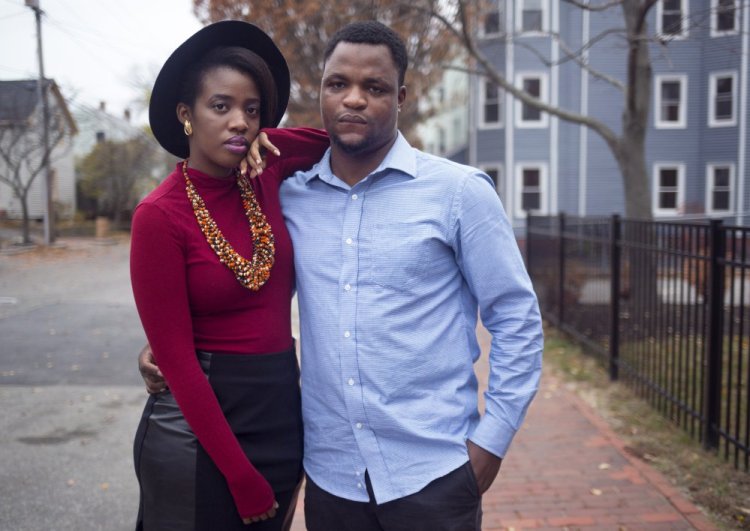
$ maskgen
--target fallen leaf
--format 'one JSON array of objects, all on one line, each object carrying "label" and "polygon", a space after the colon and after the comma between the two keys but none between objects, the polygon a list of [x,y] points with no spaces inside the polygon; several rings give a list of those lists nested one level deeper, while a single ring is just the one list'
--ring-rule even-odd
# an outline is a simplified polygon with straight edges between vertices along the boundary
[{"label": "fallen leaf", "polygon": [[601,463],[598,465],[598,469],[601,470],[606,470],[611,468],[611,465],[608,463]]},{"label": "fallen leaf", "polygon": [[100,488],[105,491],[109,489],[109,484],[108,482],[104,482],[100,484]]},{"label": "fallen leaf", "polygon": [[602,490],[596,488],[592,488],[590,492],[591,492],[592,495],[597,496],[601,496],[603,492],[602,491]]},{"label": "fallen leaf", "polygon": [[76,483],[77,482],[73,479],[70,479],[66,482],[68,486],[74,486]]}]

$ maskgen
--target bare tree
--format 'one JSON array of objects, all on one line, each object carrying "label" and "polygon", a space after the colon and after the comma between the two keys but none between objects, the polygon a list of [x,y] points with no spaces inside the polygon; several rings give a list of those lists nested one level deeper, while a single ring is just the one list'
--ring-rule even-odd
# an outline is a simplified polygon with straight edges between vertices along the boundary
[{"label": "bare tree", "polygon": [[122,222],[123,216],[129,213],[136,206],[143,183],[151,180],[151,172],[156,162],[157,145],[144,134],[124,141],[104,141],[96,144],[89,154],[78,163],[81,188],[86,195],[96,201],[96,215],[105,216],[112,220],[116,226]]},{"label": "bare tree", "polygon": [[[534,97],[505,77],[484,52],[478,38],[478,22],[488,3],[465,0],[448,0],[438,8],[416,1],[407,2],[416,12],[427,13],[441,22],[476,65],[475,72],[484,76],[525,104],[567,121],[588,127],[602,138],[610,150],[621,172],[625,196],[625,213],[629,218],[652,219],[649,179],[646,166],[645,144],[652,89],[652,70],[649,45],[656,40],[648,31],[647,17],[658,0],[561,0],[562,2],[590,12],[601,12],[614,9],[621,9],[622,26],[610,29],[593,37],[577,49],[568,46],[558,34],[550,33],[549,37],[557,41],[564,56],[563,61],[574,61],[591,75],[610,84],[619,90],[623,96],[621,130],[617,132],[598,119],[550,104]],[[624,55],[627,76],[624,82],[596,70],[588,63],[585,52],[612,34],[624,39],[627,51]],[[551,62],[536,52],[541,61],[551,66]],[[507,34],[506,39],[512,39],[515,35]],[[526,46],[530,51],[535,52],[533,48]]]},{"label": "bare tree", "polygon": [[[58,149],[73,132],[70,117],[57,107],[50,113],[48,149],[45,149],[43,138],[43,122],[41,113],[35,105],[31,105],[31,112],[24,113],[23,109],[30,107],[22,94],[18,95],[19,101],[7,101],[3,104],[4,109],[11,108],[17,111],[15,115],[5,113],[0,120],[0,182],[8,185],[19,202],[22,210],[22,242],[26,244],[31,243],[29,198],[32,187],[39,175],[43,173],[48,157],[53,163],[55,155],[59,156],[64,153]],[[69,144],[66,149],[71,149]],[[50,82],[50,86],[55,86]]]}]

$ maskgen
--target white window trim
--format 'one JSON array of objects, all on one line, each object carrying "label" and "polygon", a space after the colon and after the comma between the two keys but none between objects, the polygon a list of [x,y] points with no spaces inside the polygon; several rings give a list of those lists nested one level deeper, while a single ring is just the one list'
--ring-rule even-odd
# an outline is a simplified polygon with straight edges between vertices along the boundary
[{"label": "white window trim", "polygon": [[498,129],[503,127],[504,119],[504,110],[505,92],[502,88],[498,86],[498,102],[499,110],[497,122],[485,122],[484,108],[486,100],[485,85],[489,80],[485,77],[479,77],[478,89],[479,93],[478,118],[477,123],[480,130]]},{"label": "white window trim", "polygon": [[[523,120],[522,114],[523,106],[523,102],[519,99],[515,99],[515,127],[522,129],[543,129],[549,127],[549,114],[541,110],[541,119],[538,121],[529,121]],[[549,103],[549,89],[548,74],[545,72],[519,72],[516,76],[516,86],[523,91],[523,80],[531,78],[538,78],[540,81],[540,100],[546,103]]]},{"label": "white window trim", "polygon": [[487,169],[488,170],[497,170],[498,176],[498,181],[496,184],[496,190],[498,194],[501,198],[505,198],[505,192],[507,188],[506,184],[506,180],[503,163],[499,162],[485,162],[480,165],[480,168],[483,172],[488,173]]},{"label": "white window trim", "polygon": [[[684,205],[685,181],[685,164],[681,162],[659,162],[653,164],[652,189],[652,210],[655,217],[671,217],[679,215]],[[659,174],[662,169],[677,169],[678,178],[677,185],[677,195],[676,208],[672,209],[662,209],[658,207],[659,190]]]},{"label": "white window trim", "polygon": [[[737,125],[737,114],[739,93],[738,88],[738,76],[737,71],[719,71],[715,72],[711,72],[709,77],[708,122],[708,127],[731,127]],[[732,118],[729,120],[716,120],[714,113],[714,102],[716,95],[716,80],[721,77],[731,77],[733,81],[732,85],[733,89],[732,96]]]},{"label": "white window trim", "polygon": [[550,22],[550,11],[549,0],[541,0],[542,12],[542,31],[524,31],[522,26],[524,6],[525,6],[525,0],[519,0],[515,3],[516,7],[515,20],[516,21],[515,26],[516,31],[519,35],[526,36],[532,36],[545,35],[549,32]]},{"label": "white window trim", "polygon": [[[683,129],[687,127],[687,91],[688,89],[687,76],[683,74],[657,75],[655,79],[654,88],[654,125],[656,129]],[[680,85],[680,100],[678,120],[675,122],[661,120],[662,101],[662,82],[678,81]]]},{"label": "white window trim", "polygon": [[656,8],[656,33],[664,39],[671,40],[685,40],[689,35],[689,0],[680,0],[682,17],[682,33],[677,35],[671,34],[665,34],[663,30],[663,0],[658,0]]},{"label": "white window trim", "polygon": [[540,209],[531,212],[535,215],[548,215],[547,203],[548,187],[548,178],[549,170],[547,162],[527,162],[518,162],[515,167],[515,195],[514,200],[516,214],[514,218],[525,219],[527,215],[525,210],[522,209],[523,180],[523,169],[538,169],[540,173]]},{"label": "white window trim", "polygon": [[733,0],[735,8],[734,25],[734,29],[727,31],[723,30],[721,31],[717,29],[718,19],[717,15],[718,11],[718,0],[711,0],[710,13],[711,11],[710,22],[710,37],[719,37],[733,35],[737,35],[739,32],[739,25],[740,21],[739,16],[741,8],[737,0]]},{"label": "white window trim", "polygon": [[[708,163],[706,169],[706,203],[706,213],[710,215],[733,215],[735,210],[734,206],[735,202],[735,191],[736,167],[734,163]],[[715,172],[713,171],[718,168],[729,168],[729,210],[715,210],[713,207],[713,193]]]},{"label": "white window trim", "polygon": [[501,10],[501,6],[505,6],[504,0],[498,0],[498,4],[491,7],[488,11],[497,11],[498,13],[500,30],[498,32],[488,33],[485,32],[485,28],[484,19],[479,26],[479,35],[481,38],[485,38],[489,39],[503,36],[506,32],[502,31],[502,29],[505,24],[505,16],[504,9]]}]

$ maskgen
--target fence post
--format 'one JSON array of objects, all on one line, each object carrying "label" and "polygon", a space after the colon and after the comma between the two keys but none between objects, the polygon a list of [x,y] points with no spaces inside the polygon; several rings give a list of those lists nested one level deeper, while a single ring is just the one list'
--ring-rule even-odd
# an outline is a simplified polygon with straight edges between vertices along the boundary
[{"label": "fence post", "polygon": [[564,284],[565,274],[565,241],[564,237],[565,229],[565,222],[566,218],[564,212],[560,212],[558,216],[558,241],[559,245],[558,266],[558,326],[562,327],[564,316],[564,302],[565,288]]},{"label": "fence post", "polygon": [[621,269],[620,265],[621,257],[621,221],[619,215],[614,214],[611,220],[610,265],[611,269],[610,296],[610,308],[611,312],[610,321],[609,366],[609,372],[610,380],[617,380],[619,375],[619,312],[620,277]]},{"label": "fence post", "polygon": [[704,433],[703,442],[704,448],[709,449],[717,448],[719,443],[719,430],[721,407],[722,367],[723,335],[723,318],[725,238],[721,220],[712,220],[710,224],[709,239],[709,279],[707,337],[703,365],[705,377],[704,392]]}]

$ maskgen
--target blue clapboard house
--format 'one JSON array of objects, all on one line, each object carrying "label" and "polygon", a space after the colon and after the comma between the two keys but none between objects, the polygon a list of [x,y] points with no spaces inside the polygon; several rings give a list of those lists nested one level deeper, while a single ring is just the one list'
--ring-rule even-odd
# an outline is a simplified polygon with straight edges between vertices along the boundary
[{"label": "blue clapboard house", "polygon": [[[750,190],[747,182],[748,60],[750,45],[750,3],[746,0],[660,0],[648,15],[649,32],[654,38],[651,50],[653,89],[647,136],[647,162],[652,191],[652,211],[656,219],[720,217],[741,224],[750,210]],[[441,142],[427,141],[424,148],[482,168],[492,177],[514,226],[523,228],[527,210],[539,214],[605,215],[624,212],[624,196],[620,172],[605,142],[588,128],[567,122],[522,104],[481,76],[467,76],[465,148],[440,151]],[[506,78],[548,103],[596,118],[620,134],[623,93],[627,52],[621,8],[617,5],[600,12],[586,11],[567,2],[552,0],[496,0],[480,19],[480,43],[483,51]],[[452,123],[441,126],[446,130],[456,132],[455,110]],[[590,64],[590,70],[580,68],[578,59]],[[429,129],[434,134],[441,129],[433,124]]]}]

